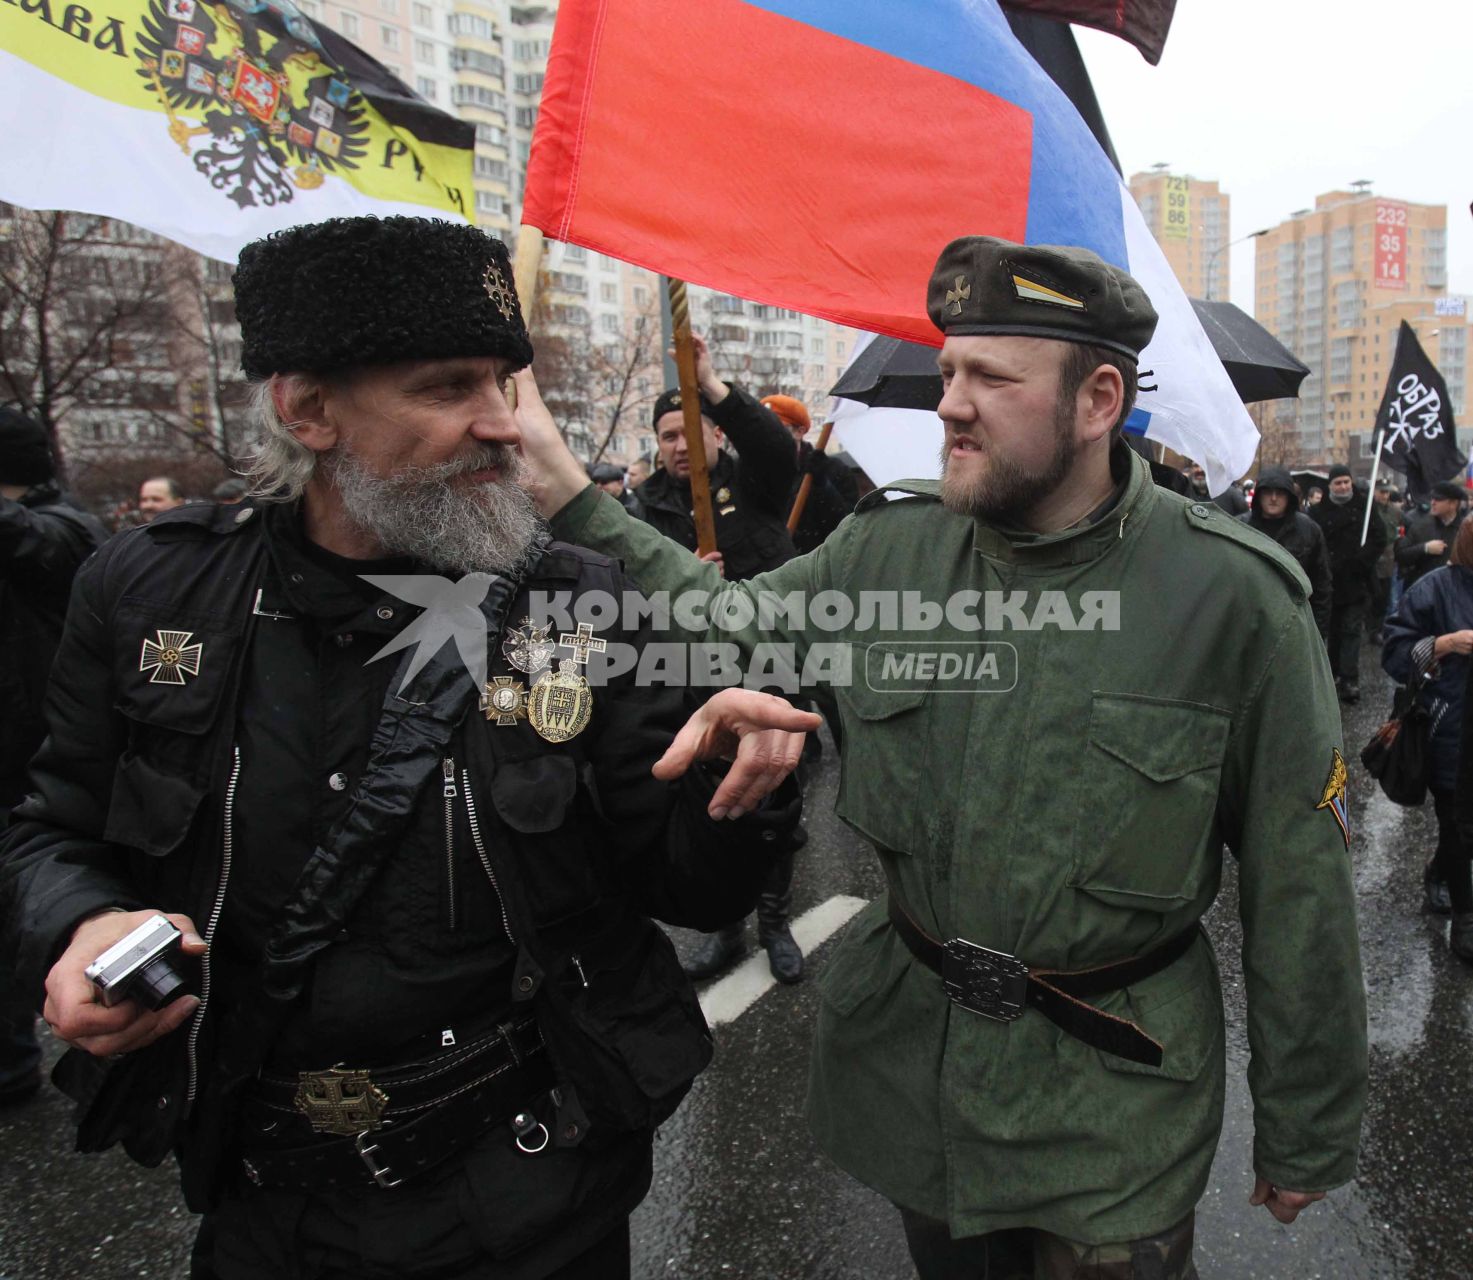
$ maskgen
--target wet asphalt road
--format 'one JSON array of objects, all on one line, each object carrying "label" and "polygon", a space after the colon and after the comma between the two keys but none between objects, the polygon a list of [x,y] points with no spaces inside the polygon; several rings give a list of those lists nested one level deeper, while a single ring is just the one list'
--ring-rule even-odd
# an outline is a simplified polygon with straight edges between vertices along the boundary
[{"label": "wet asphalt road", "polygon": [[[1473,971],[1446,952],[1446,919],[1422,914],[1420,872],[1435,837],[1430,808],[1403,811],[1383,800],[1354,757],[1383,714],[1390,691],[1371,648],[1363,656],[1364,701],[1346,714],[1357,887],[1371,1026],[1371,1091],[1358,1178],[1287,1228],[1245,1203],[1252,1183],[1235,887],[1230,869],[1209,926],[1228,989],[1228,1090],[1223,1141],[1198,1218],[1197,1257],[1202,1280],[1473,1280],[1473,1075],[1467,1058],[1473,1035]],[[717,1030],[718,1057],[659,1139],[655,1188],[633,1222],[635,1279],[730,1277],[734,1280],[911,1280],[897,1215],[887,1203],[832,1167],[816,1150],[802,1120],[809,1038],[816,1013],[816,988],[807,983],[770,991],[736,1021]],[[0,1280],[121,1280],[125,1277],[183,1277],[193,1223],[180,1204],[171,1169],[141,1170],[115,1152],[98,1158],[71,1155],[67,1103],[50,1091],[35,1103],[0,1114]],[[810,789],[810,834],[795,884],[795,914],[840,893],[870,898],[882,889],[872,858],[829,812],[837,770],[830,751]],[[833,949],[830,941],[809,962],[818,971]]]}]

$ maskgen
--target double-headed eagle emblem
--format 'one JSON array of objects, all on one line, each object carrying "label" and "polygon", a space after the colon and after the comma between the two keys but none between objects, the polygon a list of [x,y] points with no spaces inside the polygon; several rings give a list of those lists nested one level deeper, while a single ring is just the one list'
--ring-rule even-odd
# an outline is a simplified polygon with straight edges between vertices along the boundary
[{"label": "double-headed eagle emblem", "polygon": [[[367,149],[368,126],[364,102],[345,77],[327,61],[313,24],[288,0],[151,0],[136,41],[140,77],[151,87],[169,117],[169,135],[192,159],[198,171],[242,208],[291,202],[297,191],[319,188],[328,172],[357,168]],[[208,139],[195,150],[196,139]]]}]

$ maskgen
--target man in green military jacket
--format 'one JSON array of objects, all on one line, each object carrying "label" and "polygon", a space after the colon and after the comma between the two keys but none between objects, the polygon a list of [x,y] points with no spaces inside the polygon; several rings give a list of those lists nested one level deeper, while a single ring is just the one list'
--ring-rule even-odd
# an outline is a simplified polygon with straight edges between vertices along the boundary
[{"label": "man in green military jacket", "polygon": [[[720,584],[716,571],[652,533],[592,488],[534,402],[524,408],[523,440],[556,535],[620,557],[645,590],[711,591],[713,625],[678,638],[735,643],[758,668],[787,645],[810,693],[838,711],[844,731],[838,814],[875,845],[892,892],[860,913],[826,971],[812,1067],[810,1114],[819,1143],[839,1165],[898,1204],[921,1280],[1000,1276],[1193,1277],[1192,1224],[1220,1133],[1224,1091],[1223,1003],[1216,961],[1198,922],[1218,894],[1225,845],[1238,860],[1257,1176],[1251,1198],[1283,1222],[1353,1176],[1366,1081],[1365,1013],[1350,863],[1343,749],[1336,695],[1297,564],[1217,508],[1163,491],[1118,437],[1157,317],[1136,281],[1087,251],[969,237],[946,247],[929,287],[928,312],[943,333],[943,478],[874,493],[817,551],[743,583]],[[697,716],[678,739],[666,767],[720,727]]]}]

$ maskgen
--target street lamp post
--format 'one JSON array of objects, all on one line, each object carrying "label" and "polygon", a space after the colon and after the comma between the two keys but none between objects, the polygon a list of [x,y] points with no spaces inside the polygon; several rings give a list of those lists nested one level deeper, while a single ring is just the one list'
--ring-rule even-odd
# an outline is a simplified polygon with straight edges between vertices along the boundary
[{"label": "street lamp post", "polygon": [[1250,239],[1261,237],[1268,234],[1269,229],[1264,228],[1250,233],[1237,239],[1218,246],[1209,253],[1207,265],[1207,301],[1216,300],[1216,280],[1217,276],[1216,267],[1218,256],[1227,249]]}]

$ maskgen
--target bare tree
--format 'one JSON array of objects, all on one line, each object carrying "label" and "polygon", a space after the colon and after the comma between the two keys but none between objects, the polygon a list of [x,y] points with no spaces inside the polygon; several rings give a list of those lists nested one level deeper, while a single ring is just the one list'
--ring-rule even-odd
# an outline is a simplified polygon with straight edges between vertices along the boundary
[{"label": "bare tree", "polygon": [[161,342],[168,312],[164,279],[147,269],[146,260],[114,242],[116,223],[87,215],[65,212],[32,212],[0,205],[0,392],[46,428],[59,467],[65,463],[61,424],[76,407],[105,398],[107,376],[125,354],[132,362]]},{"label": "bare tree", "polygon": [[44,425],[62,476],[76,485],[89,472],[114,470],[120,461],[172,462],[176,469],[198,455],[222,473],[240,453],[245,385],[234,369],[238,347],[227,277],[191,251],[118,221],[70,212],[34,212],[0,204],[0,394]]},{"label": "bare tree", "polygon": [[652,303],[626,318],[622,331],[610,341],[593,343],[592,367],[599,421],[608,423],[602,439],[591,461],[595,464],[601,459],[622,423],[658,398],[661,383],[662,327],[658,306]]}]

